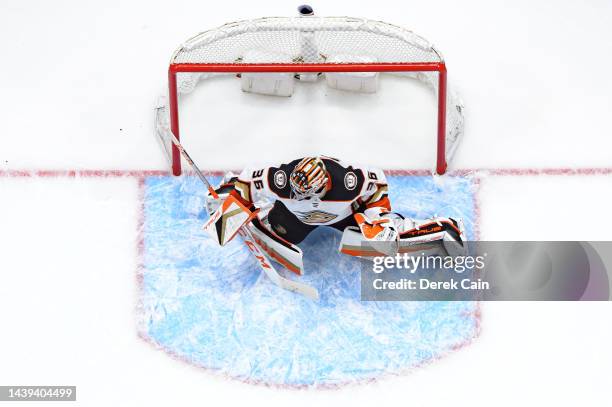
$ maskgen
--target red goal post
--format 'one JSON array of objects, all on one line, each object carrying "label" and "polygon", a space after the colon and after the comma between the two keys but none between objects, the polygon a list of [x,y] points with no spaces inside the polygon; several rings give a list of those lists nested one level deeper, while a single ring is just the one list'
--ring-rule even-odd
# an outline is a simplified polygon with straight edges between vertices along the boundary
[{"label": "red goal post", "polygon": [[[156,129],[169,159],[174,175],[181,175],[181,158],[178,149],[169,142],[168,130],[180,139],[179,112],[179,95],[193,90],[199,81],[213,74],[278,73],[304,74],[311,73],[392,73],[417,79],[425,83],[437,93],[436,173],[443,174],[463,132],[463,106],[460,100],[448,91],[446,65],[440,53],[428,42],[410,31],[382,22],[344,17],[298,17],[294,18],[265,18],[228,24],[217,29],[199,34],[181,46],[173,55],[168,72],[168,97],[157,105]],[[259,52],[257,60],[246,60],[245,56],[254,49]],[[180,74],[187,75],[181,82]]]}]

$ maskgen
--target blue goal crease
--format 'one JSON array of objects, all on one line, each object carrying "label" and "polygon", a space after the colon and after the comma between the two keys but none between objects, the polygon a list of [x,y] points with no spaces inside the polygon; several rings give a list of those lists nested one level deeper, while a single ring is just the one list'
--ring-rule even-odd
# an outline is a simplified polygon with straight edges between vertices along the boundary
[{"label": "blue goal crease", "polygon": [[[164,349],[196,365],[222,372],[238,379],[275,384],[298,385],[333,384],[372,379],[388,373],[399,373],[439,357],[471,340],[477,333],[476,302],[360,302],[360,261],[337,252],[341,234],[330,228],[318,228],[300,245],[304,252],[305,274],[301,280],[319,289],[322,299],[318,302],[278,288],[262,275],[253,257],[238,239],[221,248],[204,233],[202,226],[207,216],[204,209],[206,191],[196,177],[150,176],[145,180],[144,211],[144,262],[139,321],[147,336]],[[413,218],[422,219],[436,215],[458,217],[464,220],[469,238],[473,240],[475,227],[474,182],[468,177],[388,176],[389,192],[394,211]],[[219,176],[209,179],[214,184],[219,182]]]}]

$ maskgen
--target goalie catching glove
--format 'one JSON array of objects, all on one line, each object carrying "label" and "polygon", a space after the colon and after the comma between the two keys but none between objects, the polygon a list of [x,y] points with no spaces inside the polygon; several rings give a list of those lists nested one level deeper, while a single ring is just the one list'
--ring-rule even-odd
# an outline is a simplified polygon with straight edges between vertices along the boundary
[{"label": "goalie catching glove", "polygon": [[398,223],[404,221],[397,214],[388,212],[384,207],[374,207],[365,210],[363,213],[357,213],[353,215],[359,227],[362,235],[376,251],[389,255],[393,255],[399,251],[399,233],[401,224]]},{"label": "goalie catching glove", "polygon": [[398,240],[399,234],[394,219],[389,216],[390,214],[380,207],[375,207],[366,210],[362,213],[356,213],[354,217],[360,229],[363,236],[370,241],[384,241],[389,242]]}]

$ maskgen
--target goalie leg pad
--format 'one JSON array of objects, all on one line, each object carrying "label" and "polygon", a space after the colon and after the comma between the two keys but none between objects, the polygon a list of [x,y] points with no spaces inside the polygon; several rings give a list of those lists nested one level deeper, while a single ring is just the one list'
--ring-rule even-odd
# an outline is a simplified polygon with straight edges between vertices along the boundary
[{"label": "goalie leg pad", "polygon": [[[400,230],[398,253],[425,252],[431,255],[435,254],[456,256],[467,254],[467,245],[464,239],[465,233],[462,221],[449,218],[435,218],[424,220],[402,219],[397,219],[397,225]],[[349,227],[344,230],[339,249],[342,253],[354,256],[369,258],[389,255],[386,250],[381,250],[380,243],[368,241],[357,227]]]},{"label": "goalie leg pad", "polygon": [[435,217],[427,220],[422,220],[404,219],[402,230],[400,233],[400,240],[419,242],[435,241],[440,240],[447,242],[456,242],[460,247],[464,245],[465,232],[463,223],[461,219],[457,220],[450,218],[445,218]]},{"label": "goalie leg pad", "polygon": [[274,260],[291,271],[299,275],[303,275],[303,254],[300,248],[293,244],[283,239],[270,230],[259,218],[255,218],[252,223],[247,226],[255,240],[267,254]]},{"label": "goalie leg pad", "polygon": [[[397,253],[427,252],[429,254],[436,254],[444,251],[441,245],[441,240],[435,241],[413,241],[400,239],[396,246],[396,242],[367,241],[364,237],[358,227],[349,227],[344,230],[340,244],[339,249],[341,253],[356,257],[369,258],[394,255]],[[392,248],[394,252],[389,252]]]}]

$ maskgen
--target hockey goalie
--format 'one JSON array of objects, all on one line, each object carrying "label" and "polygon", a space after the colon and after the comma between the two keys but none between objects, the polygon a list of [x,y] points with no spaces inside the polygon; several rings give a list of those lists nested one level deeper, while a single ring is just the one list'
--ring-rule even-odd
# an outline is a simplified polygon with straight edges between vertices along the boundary
[{"label": "hockey goalie", "polygon": [[331,157],[320,156],[297,159],[289,163],[263,168],[247,168],[239,175],[227,174],[214,194],[209,194],[206,203],[210,218],[205,228],[222,245],[229,242],[243,226],[270,257],[288,269],[299,275],[303,274],[302,252],[298,245],[316,228],[322,226],[332,227],[343,233],[340,248],[341,252],[351,256],[366,257],[383,256],[438,247],[453,255],[465,253],[466,247],[464,228],[461,219],[436,217],[425,220],[414,220],[392,211],[386,178],[382,170],[349,165]]}]

